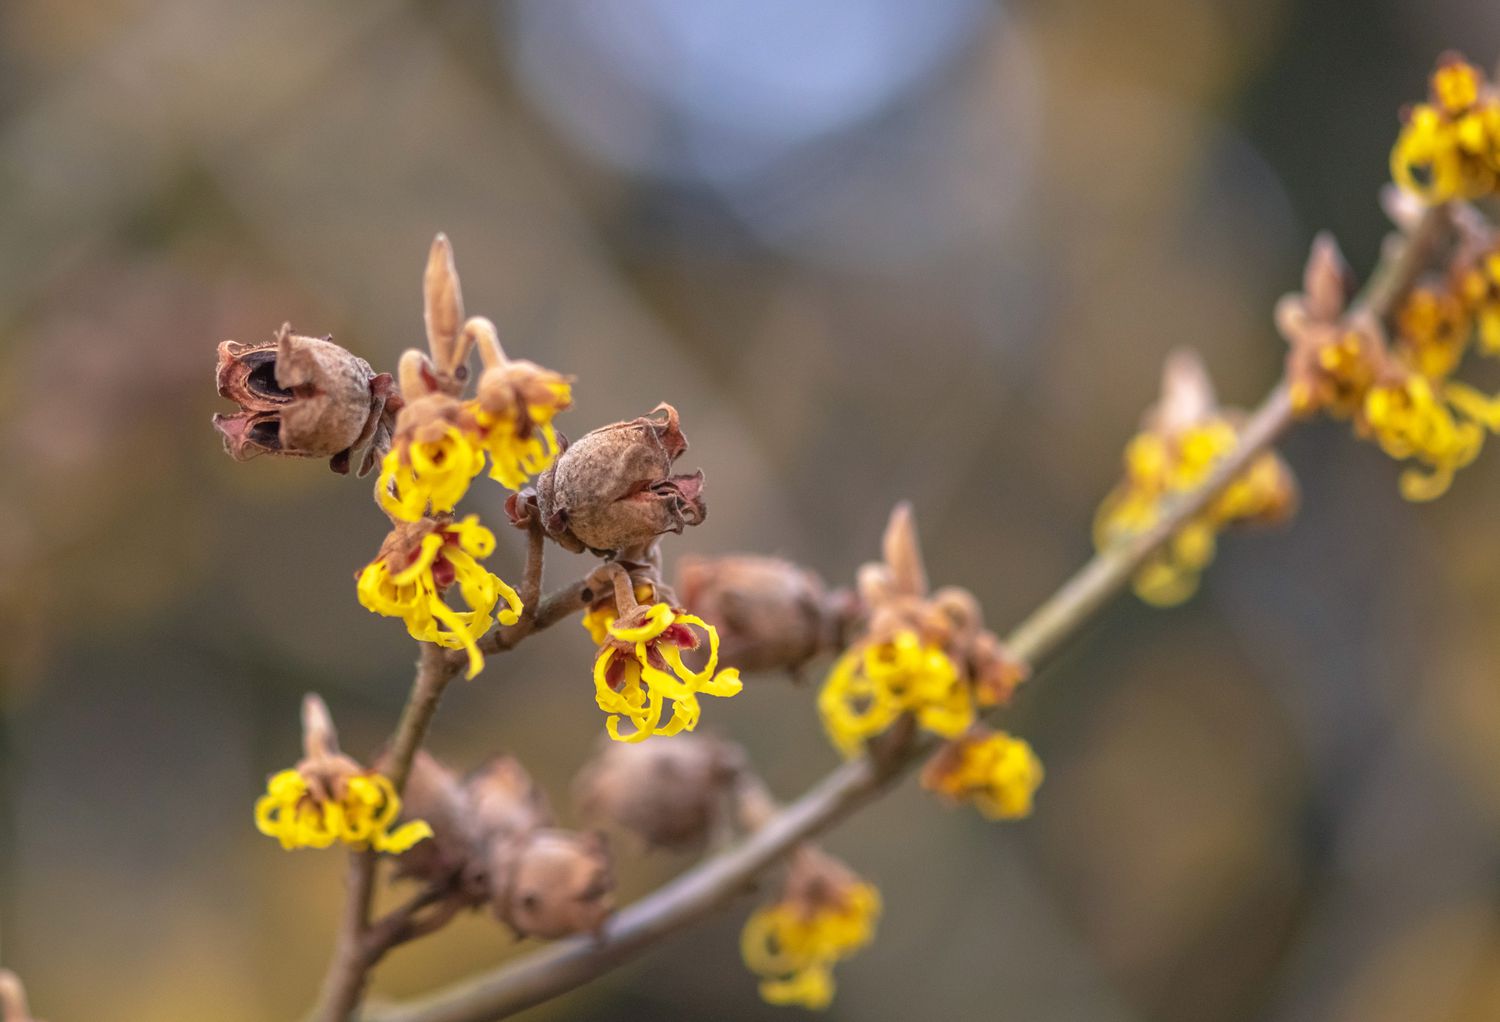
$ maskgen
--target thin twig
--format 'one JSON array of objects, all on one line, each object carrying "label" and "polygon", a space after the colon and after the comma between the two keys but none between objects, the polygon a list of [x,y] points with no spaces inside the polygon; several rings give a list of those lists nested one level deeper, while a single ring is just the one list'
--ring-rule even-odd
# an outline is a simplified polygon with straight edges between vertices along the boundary
[{"label": "thin twig", "polygon": [[[737,846],[703,862],[616,914],[598,935],[563,939],[519,960],[411,1003],[370,1016],[382,1022],[494,1022],[582,985],[676,931],[690,925],[749,888],[758,874],[810,838],[870,801],[903,774],[934,743],[922,739],[882,764],[868,757],[841,765],[793,802],[778,811]],[[1012,655],[1037,671],[1108,602],[1176,531],[1194,518],[1234,479],[1271,446],[1294,417],[1285,381],[1278,383],[1245,424],[1237,446],[1200,486],[1166,507],[1155,528],[1096,555],[1014,630],[1006,645]],[[1404,245],[1388,249],[1356,307],[1386,319],[1410,285],[1443,232],[1446,216],[1429,212]]]},{"label": "thin twig", "polygon": [[[378,855],[370,850],[351,851],[347,871],[345,908],[334,951],[310,1022],[343,1022],[351,1016],[363,998],[372,961],[368,952],[371,908]],[[459,669],[439,646],[425,643],[421,646],[415,679],[382,766],[398,795],[404,788],[415,754],[425,737],[443,690]]]},{"label": "thin twig", "polygon": [[[355,1012],[367,987],[370,970],[393,945],[409,938],[388,939],[405,931],[372,929],[370,918],[378,856],[369,851],[353,851],[349,855],[345,909],[332,958],[309,1022],[343,1022]],[[382,767],[398,793],[403,791],[414,758],[427,733],[444,689],[468,659],[459,651],[449,651],[425,642],[421,647],[416,676]],[[522,617],[511,629],[495,629],[480,643],[485,652],[506,651],[530,633],[546,628],[585,607],[593,597],[589,577],[540,599],[544,536],[535,528],[530,532],[527,562],[519,595],[531,615]],[[448,912],[437,919],[408,922],[415,926],[442,925],[454,913]]]},{"label": "thin twig", "polygon": [[487,656],[507,651],[529,635],[543,630],[586,608],[595,595],[588,577],[544,596],[537,601],[535,615],[528,626],[524,618],[511,626],[492,630],[478,642],[479,650]]},{"label": "thin twig", "polygon": [[[430,884],[371,925],[368,931],[364,952],[371,968],[392,948],[432,932],[444,925],[466,905],[462,899],[454,897],[454,882]],[[433,910],[423,914],[424,908]]]}]

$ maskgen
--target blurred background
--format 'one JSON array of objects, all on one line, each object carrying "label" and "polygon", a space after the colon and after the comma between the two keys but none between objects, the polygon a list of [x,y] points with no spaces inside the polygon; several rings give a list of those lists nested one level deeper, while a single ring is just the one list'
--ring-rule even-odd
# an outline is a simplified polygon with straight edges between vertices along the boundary
[{"label": "blurred background", "polygon": [[[567,434],[676,402],[714,513],[667,553],[752,549],[798,558],[841,584],[872,554],[891,503],[914,499],[934,579],[972,587],[1002,632],[1089,555],[1089,523],[1171,346],[1198,346],[1229,402],[1251,404],[1279,372],[1270,305],[1296,282],[1313,231],[1331,227],[1363,274],[1385,227],[1375,203],[1401,103],[1419,98],[1435,55],[1456,45],[1484,64],[1500,54],[1500,6],[1475,0],[1031,0],[525,0],[505,3],[267,0],[5,0],[0,22],[0,960],[26,977],[46,1019],[253,1022],[298,1018],[323,971],[341,890],[342,855],[282,852],[252,829],[251,807],[268,773],[296,760],[300,694],[325,694],[351,751],[364,756],[390,732],[414,654],[401,626],[358,607],[351,579],[386,531],[363,482],[310,462],[231,463],[210,424],[215,343],[269,339],[280,322],[334,337],[384,370],[421,335],[420,275],[433,232],[452,236],[469,309],[495,319],[511,352],[579,376]],[[1165,614],[1123,599],[1020,699],[1004,725],[1033,741],[1049,770],[1031,821],[996,827],[906,787],[837,830],[829,845],[882,887],[887,909],[876,943],[841,968],[832,1019],[1419,1021],[1500,1018],[1500,452],[1490,451],[1434,506],[1403,505],[1393,463],[1333,426],[1310,426],[1285,444],[1305,489],[1305,514],[1286,532],[1228,540],[1195,600]],[[461,768],[514,751],[565,808],[570,779],[603,727],[590,695],[588,639],[569,623],[449,690],[431,748]],[[736,949],[745,906],[527,1017],[538,1020],[772,1019]],[[835,763],[805,688],[769,676],[707,714],[709,725],[749,745],[778,794],[789,798]],[[377,995],[407,996],[525,949],[479,917],[394,956],[378,974]],[[642,892],[686,863],[658,856],[625,867],[626,892]],[[504,492],[478,485],[466,505],[497,521]],[[493,566],[514,578],[520,550],[505,537]],[[582,565],[558,554],[549,579],[566,582]]]}]

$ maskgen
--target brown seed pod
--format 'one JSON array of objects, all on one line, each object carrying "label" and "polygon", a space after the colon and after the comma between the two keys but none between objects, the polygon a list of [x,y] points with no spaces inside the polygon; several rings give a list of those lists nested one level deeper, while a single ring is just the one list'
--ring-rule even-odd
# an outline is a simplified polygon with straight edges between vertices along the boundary
[{"label": "brown seed pod", "polygon": [[552,826],[556,821],[545,793],[532,779],[520,762],[513,757],[503,756],[493,759],[470,775],[466,783],[473,828],[478,841],[487,845],[519,837],[534,830]]},{"label": "brown seed pod", "polygon": [[491,905],[495,915],[519,935],[552,939],[580,932],[598,932],[614,906],[614,877],[607,845],[602,835],[547,828],[536,830],[514,840],[498,842],[490,847],[488,856]]},{"label": "brown seed pod", "polygon": [[327,339],[295,335],[285,323],[274,341],[257,344],[223,341],[219,346],[216,378],[219,393],[241,406],[236,414],[213,416],[230,456],[243,462],[264,453],[301,457],[328,457],[333,470],[342,474],[354,468],[360,476],[368,472],[389,447],[393,415],[400,406],[391,375],[373,373],[368,363]]},{"label": "brown seed pod", "polygon": [[604,742],[592,760],[581,771],[575,784],[575,800],[584,818],[615,824],[638,836],[647,846],[679,850],[699,847],[726,817],[729,795],[745,766],[745,754],[738,746],[710,736],[684,733],[668,741],[633,744]]},{"label": "brown seed pod", "polygon": [[431,838],[418,843],[397,858],[397,875],[436,884],[457,882],[461,895],[472,901],[482,901],[487,893],[482,866],[477,857],[478,841],[472,804],[468,790],[458,776],[424,750],[418,750],[413,760],[403,794],[402,820],[425,820],[434,832]]},{"label": "brown seed pod", "polygon": [[835,640],[837,612],[821,579],[814,573],[782,559],[735,554],[721,558],[684,557],[678,562],[677,589],[686,608],[715,626],[719,633],[721,663],[747,671],[796,670]]},{"label": "brown seed pod", "polygon": [[[562,546],[579,553],[587,549],[602,555],[641,545],[667,532],[679,533],[687,526],[700,524],[706,514],[702,472],[691,475],[670,475],[673,464],[689,446],[680,428],[676,409],[663,403],[646,416],[594,430],[570,445],[537,481],[538,508],[545,531]],[[653,418],[660,411],[666,418]]]}]

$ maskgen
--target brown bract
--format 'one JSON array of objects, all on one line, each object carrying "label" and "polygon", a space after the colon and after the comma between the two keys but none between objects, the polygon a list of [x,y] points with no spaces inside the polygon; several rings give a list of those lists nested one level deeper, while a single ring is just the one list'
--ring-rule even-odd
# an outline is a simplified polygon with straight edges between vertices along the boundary
[{"label": "brown bract", "polygon": [[1366,388],[1386,371],[1387,361],[1383,331],[1377,319],[1367,315],[1345,316],[1353,285],[1353,276],[1333,236],[1325,231],[1315,237],[1304,271],[1303,292],[1282,296],[1273,312],[1276,326],[1289,345],[1286,363],[1286,375],[1296,412],[1306,416],[1321,411],[1344,416],[1358,414]]},{"label": "brown bract", "polygon": [[304,758],[294,766],[307,785],[309,798],[318,802],[340,801],[351,778],[372,772],[340,751],[336,732],[326,705],[319,696],[310,693],[303,698],[302,715]]},{"label": "brown bract", "polygon": [[795,907],[806,917],[810,918],[818,914],[821,909],[839,910],[844,907],[853,888],[863,882],[859,876],[840,860],[810,844],[802,844],[793,854],[789,862],[782,890],[777,902]]},{"label": "brown bract", "polygon": [[574,552],[590,550],[603,556],[643,544],[664,533],[681,533],[685,527],[701,523],[706,515],[702,473],[671,475],[672,464],[689,448],[674,408],[664,402],[646,416],[594,430],[570,445],[537,481],[536,498],[543,528],[557,543]]},{"label": "brown bract", "polygon": [[[435,531],[449,526],[453,520],[453,514],[444,512],[432,515],[415,522],[393,521],[392,528],[382,542],[372,563],[383,561],[391,572],[397,572],[409,566],[416,558],[420,550],[423,539]],[[435,573],[435,580],[441,589],[445,589],[452,579]],[[364,571],[363,566],[354,572],[357,580]]]},{"label": "brown bract", "polygon": [[973,687],[976,699],[984,706],[1005,703],[1027,674],[1025,666],[1012,658],[997,635],[985,628],[981,608],[975,596],[960,587],[945,587],[930,595],[910,504],[901,503],[893,511],[883,539],[883,560],[862,565],[858,577],[859,596],[867,617],[862,641],[880,643],[893,641],[901,632],[915,632],[924,643],[941,647]]},{"label": "brown bract", "polygon": [[217,387],[220,394],[240,405],[239,413],[214,415],[214,425],[222,432],[227,453],[241,462],[265,453],[301,457],[329,457],[332,470],[344,474],[353,467],[360,476],[366,474],[389,449],[393,417],[400,404],[391,375],[374,373],[369,364],[328,339],[295,335],[286,323],[273,341],[256,344],[225,340],[218,347]]},{"label": "brown bract", "polygon": [[555,372],[528,360],[516,359],[488,368],[480,376],[476,391],[479,407],[492,416],[512,419],[519,424],[519,436],[528,437],[531,423],[529,408],[533,406],[556,406],[559,412],[571,406],[571,401],[558,402],[557,387],[573,383],[573,377]]},{"label": "brown bract", "polygon": [[440,392],[420,396],[406,403],[397,417],[394,432],[395,441],[401,448],[413,442],[430,443],[442,439],[450,428],[474,431],[470,415],[463,402]]},{"label": "brown bract", "polygon": [[518,935],[550,938],[598,929],[613,907],[613,874],[608,850],[600,835],[558,829],[547,798],[518,761],[510,757],[497,757],[462,781],[431,757],[421,752],[414,761],[404,803],[403,818],[427,820],[434,836],[400,855],[397,875],[451,888],[451,896],[469,905],[489,904],[494,914]]},{"label": "brown bract", "polygon": [[742,748],[711,736],[683,733],[669,741],[636,743],[603,742],[594,758],[582,769],[575,785],[575,800],[583,817],[619,826],[640,838],[649,847],[677,850],[700,848],[716,828],[728,818],[730,794],[746,765]]},{"label": "brown bract", "polygon": [[783,559],[750,555],[734,555],[718,558],[684,557],[678,563],[677,586],[685,607],[718,628],[721,662],[747,671],[796,670],[821,651],[834,647],[850,602],[849,593],[829,594],[822,580],[813,572]]}]

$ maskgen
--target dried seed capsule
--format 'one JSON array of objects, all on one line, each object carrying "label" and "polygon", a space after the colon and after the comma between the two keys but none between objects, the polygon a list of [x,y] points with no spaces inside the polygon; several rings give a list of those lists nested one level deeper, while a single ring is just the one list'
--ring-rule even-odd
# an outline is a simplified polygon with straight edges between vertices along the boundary
[{"label": "dried seed capsule", "polygon": [[263,453],[303,457],[329,457],[332,469],[345,474],[352,467],[363,476],[389,448],[392,418],[399,404],[390,374],[375,374],[366,362],[329,340],[292,334],[289,324],[282,327],[274,341],[257,344],[224,341],[219,345],[218,392],[241,406],[238,413],[213,417],[230,455],[241,462]]},{"label": "dried seed capsule", "polygon": [[663,403],[651,413],[664,412],[664,420],[647,416],[593,430],[568,447],[536,482],[541,521],[548,534],[568,550],[607,553],[641,545],[666,532],[679,533],[687,526],[700,524],[706,513],[702,473],[671,476],[672,465],[688,448],[674,408]]},{"label": "dried seed capsule", "polygon": [[607,821],[637,834],[648,846],[670,849],[690,849],[701,845],[726,814],[728,794],[744,767],[744,752],[737,746],[709,736],[682,734],[667,742],[605,743],[579,776],[574,793],[581,813],[587,818]]},{"label": "dried seed capsule", "polygon": [[602,835],[546,828],[530,832],[520,838],[491,845],[488,856],[491,903],[496,916],[521,935],[552,939],[580,932],[597,932],[614,907],[614,878],[608,849]]},{"label": "dried seed capsule", "polygon": [[683,558],[678,567],[678,589],[686,608],[716,625],[720,633],[722,662],[746,671],[796,670],[832,641],[836,618],[822,580],[814,573],[789,562],[771,557],[738,555],[715,559]]}]

